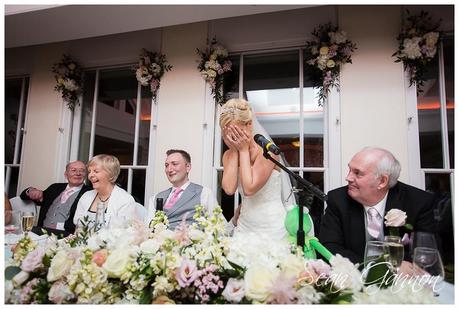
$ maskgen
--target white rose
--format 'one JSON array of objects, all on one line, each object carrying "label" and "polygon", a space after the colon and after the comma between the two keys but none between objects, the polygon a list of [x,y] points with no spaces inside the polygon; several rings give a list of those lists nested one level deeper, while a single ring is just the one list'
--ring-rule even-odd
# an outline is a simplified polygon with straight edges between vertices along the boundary
[{"label": "white rose", "polygon": [[149,239],[140,244],[140,250],[145,253],[150,254],[155,254],[158,250],[160,246],[160,245],[157,240],[151,239]]},{"label": "white rose", "polygon": [[251,299],[261,302],[265,301],[270,294],[274,281],[277,278],[279,271],[277,268],[274,269],[259,265],[254,265],[247,270],[244,277],[245,285],[246,296]]},{"label": "white rose", "polygon": [[222,293],[222,295],[227,301],[237,303],[241,301],[244,296],[244,281],[242,280],[238,280],[234,278],[230,278],[228,281],[226,286]]},{"label": "white rose", "polygon": [[324,46],[320,48],[319,53],[320,55],[324,56],[328,54],[329,50],[330,49],[326,46]]},{"label": "white rose", "polygon": [[132,259],[130,250],[128,250],[125,248],[119,248],[121,249],[116,249],[111,252],[108,257],[106,261],[103,265],[103,269],[107,271],[108,276],[114,278],[120,278],[125,272],[128,265]]},{"label": "white rose", "polygon": [[290,254],[284,259],[282,261],[280,266],[286,278],[293,278],[291,277],[297,278],[301,272],[305,269],[304,264],[304,260],[302,257],[298,257],[294,255]]},{"label": "white rose", "polygon": [[330,60],[327,61],[327,66],[328,68],[332,68],[335,67],[335,61],[330,59]]},{"label": "white rose", "polygon": [[74,260],[68,257],[68,255],[66,251],[62,250],[57,252],[57,253],[53,258],[50,265],[47,276],[47,280],[51,282],[55,281],[61,278],[69,273],[70,269],[74,262]]},{"label": "white rose", "polygon": [[437,32],[430,32],[426,34],[425,33],[424,37],[426,41],[426,44],[430,47],[431,47],[435,46],[437,42],[439,37],[439,33]]},{"label": "white rose", "polygon": [[419,44],[421,40],[421,38],[417,37],[415,37],[411,39],[405,39],[403,43],[403,49],[402,53],[406,55],[409,59],[414,59],[418,58],[422,56],[421,51]]},{"label": "white rose", "polygon": [[392,209],[384,216],[385,221],[385,225],[389,227],[399,227],[405,225],[407,216],[405,212],[400,210],[401,209]]}]

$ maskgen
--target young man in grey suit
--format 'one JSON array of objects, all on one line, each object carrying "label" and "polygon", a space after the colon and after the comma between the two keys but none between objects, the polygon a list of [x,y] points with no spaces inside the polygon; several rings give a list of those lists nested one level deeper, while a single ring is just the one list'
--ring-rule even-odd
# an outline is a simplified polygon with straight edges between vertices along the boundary
[{"label": "young man in grey suit", "polygon": [[[191,156],[184,150],[171,149],[166,152],[165,171],[167,177],[172,187],[158,193],[149,199],[147,221],[148,225],[155,215],[157,199],[162,198],[164,202],[163,210],[168,218],[169,222],[169,229],[175,229],[181,222],[186,213],[186,224],[192,223],[196,205],[203,205],[210,215],[214,208],[219,206],[215,196],[210,189],[190,181],[188,176],[191,169]],[[234,223],[237,219],[233,218],[230,222],[226,224],[225,229],[229,234],[234,227]]]},{"label": "young man in grey suit", "polygon": [[[370,240],[384,240],[384,235],[388,235],[388,228],[384,223],[384,216],[390,209],[400,209],[406,213],[406,223],[412,225],[415,231],[435,232],[435,226],[433,212],[433,196],[429,193],[398,181],[401,168],[399,162],[389,151],[379,148],[367,147],[354,155],[348,165],[349,170],[346,180],[349,185],[332,190],[328,194],[327,207],[321,223],[319,238],[322,244],[328,248],[334,255],[338,253],[356,263],[363,262],[366,242]],[[402,272],[409,273],[411,268],[410,263],[404,261],[401,268]],[[411,231],[401,228],[399,232],[401,236]],[[372,224],[371,220],[376,220],[376,225]],[[408,254],[409,249],[406,245],[405,249]],[[410,259],[407,253],[405,259]]]}]

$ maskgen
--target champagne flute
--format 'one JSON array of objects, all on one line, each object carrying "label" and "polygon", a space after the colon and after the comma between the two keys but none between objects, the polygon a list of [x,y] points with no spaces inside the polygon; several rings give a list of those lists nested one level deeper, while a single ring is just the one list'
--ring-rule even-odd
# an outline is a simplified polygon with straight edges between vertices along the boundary
[{"label": "champagne flute", "polygon": [[428,285],[432,290],[435,296],[438,296],[438,293],[441,289],[445,274],[441,257],[437,249],[425,247],[418,247],[414,249],[413,262],[414,273],[426,280],[422,280],[423,282],[426,281],[426,285]]},{"label": "champagne flute", "polygon": [[393,269],[395,273],[398,273],[404,257],[404,247],[399,236],[385,236],[385,251],[387,255],[387,258]]},{"label": "champagne flute", "polygon": [[28,235],[28,231],[29,232],[32,230],[35,218],[35,214],[34,212],[26,211],[24,212],[23,212],[21,217],[22,219],[22,229],[26,237]]}]

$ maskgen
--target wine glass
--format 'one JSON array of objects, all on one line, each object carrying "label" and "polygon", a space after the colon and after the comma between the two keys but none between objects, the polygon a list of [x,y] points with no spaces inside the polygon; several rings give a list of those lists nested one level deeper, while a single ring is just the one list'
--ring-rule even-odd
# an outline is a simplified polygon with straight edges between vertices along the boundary
[{"label": "wine glass", "polygon": [[29,233],[32,229],[34,224],[35,218],[35,213],[31,211],[24,211],[21,216],[22,224],[22,229],[26,237],[28,235],[28,231]]},{"label": "wine glass", "polygon": [[5,210],[5,213],[9,213],[10,214],[7,214],[11,216],[11,220],[8,225],[5,225],[5,245],[8,244],[13,244],[17,241],[18,235],[21,231],[21,212],[17,210]]},{"label": "wine glass", "polygon": [[435,236],[433,233],[418,231],[417,231],[413,233],[413,240],[411,244],[410,251],[411,255],[413,257],[415,248],[420,247],[425,247],[429,248],[438,249],[436,242]]},{"label": "wine glass", "polygon": [[398,273],[404,257],[404,247],[399,236],[385,236],[384,243],[385,241],[385,251],[387,255],[387,259],[391,265],[395,273]]},{"label": "wine glass", "polygon": [[362,272],[363,277],[365,281],[369,284],[374,284],[380,282],[380,276],[385,274],[387,267],[385,243],[384,241],[377,241],[373,240],[366,243],[364,258],[364,268]]},{"label": "wine glass", "polygon": [[418,247],[414,249],[413,262],[414,274],[422,278],[424,283],[431,288],[435,296],[438,296],[438,293],[441,289],[445,274],[441,257],[437,249],[425,247]]}]

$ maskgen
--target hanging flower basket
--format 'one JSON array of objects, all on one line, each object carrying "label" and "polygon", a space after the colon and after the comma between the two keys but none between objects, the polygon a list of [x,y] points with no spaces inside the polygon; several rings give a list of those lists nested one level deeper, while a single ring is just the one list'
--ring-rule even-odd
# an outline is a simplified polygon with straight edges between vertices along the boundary
[{"label": "hanging flower basket", "polygon": [[68,108],[73,111],[78,101],[78,97],[82,92],[82,87],[83,83],[82,72],[80,65],[69,55],[64,54],[62,59],[59,63],[53,64],[52,71],[55,75],[55,79],[57,83],[54,89],[61,93],[63,99],[66,103]]},{"label": "hanging flower basket", "polygon": [[417,15],[411,15],[407,10],[407,17],[400,34],[397,38],[399,42],[399,48],[392,56],[397,58],[394,62],[403,62],[404,68],[409,74],[410,86],[416,84],[418,92],[423,92],[421,88],[426,80],[424,75],[429,62],[436,57],[439,46],[440,32],[436,31],[440,25],[440,21],[434,23],[428,12],[422,11]]},{"label": "hanging flower basket", "polygon": [[197,49],[197,52],[201,59],[200,60],[198,66],[199,71],[204,79],[208,82],[211,87],[212,93],[215,103],[222,105],[226,100],[223,88],[224,79],[227,72],[231,71],[232,64],[228,56],[228,52],[222,45],[218,44],[217,40],[214,38],[211,43],[207,45],[206,50]]},{"label": "hanging flower basket", "polygon": [[319,88],[319,92],[318,97],[319,101],[319,105],[323,105],[332,87],[336,87],[339,92],[339,74],[342,66],[346,63],[352,63],[351,54],[357,49],[356,44],[352,43],[347,37],[346,31],[338,31],[338,27],[332,26],[331,22],[323,25],[319,25],[312,33],[313,37],[312,41],[306,41],[305,58],[306,67],[314,88]]},{"label": "hanging flower basket", "polygon": [[136,74],[137,81],[143,86],[149,86],[152,94],[153,99],[155,100],[160,86],[160,81],[165,72],[170,71],[173,66],[168,63],[164,54],[149,51],[145,49],[142,49],[139,59],[138,65],[134,67]]}]

